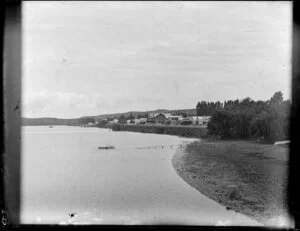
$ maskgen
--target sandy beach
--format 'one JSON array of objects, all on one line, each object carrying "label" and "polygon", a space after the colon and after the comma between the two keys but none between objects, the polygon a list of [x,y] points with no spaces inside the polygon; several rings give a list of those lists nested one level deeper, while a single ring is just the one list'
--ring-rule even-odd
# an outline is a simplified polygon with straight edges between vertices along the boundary
[{"label": "sandy beach", "polygon": [[188,145],[185,149],[179,150],[173,156],[172,163],[178,174],[182,178],[189,184],[203,194],[212,199],[218,202],[227,208],[246,215],[267,226],[290,226],[287,213],[288,147],[278,146],[247,141],[194,141]]}]

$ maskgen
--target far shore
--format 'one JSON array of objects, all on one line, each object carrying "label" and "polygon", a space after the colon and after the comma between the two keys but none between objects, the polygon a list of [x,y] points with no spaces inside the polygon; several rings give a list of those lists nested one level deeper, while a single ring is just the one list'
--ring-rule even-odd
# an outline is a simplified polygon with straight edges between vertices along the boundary
[{"label": "far shore", "polygon": [[285,147],[267,144],[261,144],[257,142],[238,140],[234,141],[214,140],[202,140],[189,143],[184,150],[177,150],[172,159],[172,163],[179,176],[201,193],[221,204],[227,208],[246,215],[265,225],[270,226],[290,225],[287,220],[287,193],[288,171],[288,160],[289,148]]},{"label": "far shore", "polygon": [[194,126],[181,126],[159,125],[132,125],[120,124],[116,124],[114,125],[99,126],[97,127],[104,128],[109,128],[113,130],[114,131],[128,131],[132,132],[149,133],[172,135],[189,138],[196,138],[201,139],[209,136],[207,134],[207,129],[206,127]]}]

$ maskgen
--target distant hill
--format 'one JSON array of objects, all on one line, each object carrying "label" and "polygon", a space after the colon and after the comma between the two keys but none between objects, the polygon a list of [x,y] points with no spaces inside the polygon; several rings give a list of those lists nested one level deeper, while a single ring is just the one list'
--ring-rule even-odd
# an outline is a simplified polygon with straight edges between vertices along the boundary
[{"label": "distant hill", "polygon": [[38,118],[22,118],[21,122],[23,126],[39,126],[48,125],[46,126],[53,125],[69,125],[73,126],[80,125],[80,119],[87,118],[94,118],[95,120],[99,120],[104,119],[108,117],[119,117],[123,114],[126,118],[127,117],[132,113],[133,116],[148,114],[153,113],[186,113],[190,115],[195,115],[196,113],[196,109],[179,109],[175,110],[161,109],[156,109],[158,110],[146,111],[131,111],[123,113],[104,114],[95,116],[85,116],[78,118],[68,119],[52,118],[48,117]]},{"label": "distant hill", "polygon": [[79,119],[68,119],[50,118],[22,118],[21,120],[21,124],[24,126],[32,126],[55,125],[79,125],[80,123]]},{"label": "distant hill", "polygon": [[124,115],[126,117],[127,117],[132,113],[133,116],[148,114],[155,113],[186,113],[190,115],[195,115],[196,113],[196,109],[179,109],[175,110],[161,109],[156,109],[158,110],[146,111],[131,111],[123,113],[105,114],[97,116],[89,116],[91,117],[99,120],[100,119],[104,119],[108,117],[119,117],[122,115]]}]

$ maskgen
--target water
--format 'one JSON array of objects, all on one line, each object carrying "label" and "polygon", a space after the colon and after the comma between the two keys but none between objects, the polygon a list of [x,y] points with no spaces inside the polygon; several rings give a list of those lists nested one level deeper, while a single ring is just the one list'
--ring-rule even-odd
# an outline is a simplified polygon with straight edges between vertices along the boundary
[{"label": "water", "polygon": [[[21,222],[25,224],[35,224],[39,223],[54,224],[170,224],[193,225],[260,225],[246,216],[230,211],[228,211],[222,206],[206,197],[190,186],[178,176],[170,161],[176,149],[135,149],[138,147],[181,144],[194,140],[175,136],[126,132],[113,132],[105,129],[58,126],[51,128],[44,126],[37,127],[22,127],[22,189]],[[97,146],[104,146],[108,144],[115,145],[116,150],[98,150]],[[72,213],[77,213],[72,217],[68,215]]]}]

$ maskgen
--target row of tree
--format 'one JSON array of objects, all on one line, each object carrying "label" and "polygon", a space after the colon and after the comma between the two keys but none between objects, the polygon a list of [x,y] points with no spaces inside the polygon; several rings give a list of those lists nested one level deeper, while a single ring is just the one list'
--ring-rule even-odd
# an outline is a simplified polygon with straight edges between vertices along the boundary
[{"label": "row of tree", "polygon": [[224,138],[245,138],[260,137],[266,140],[272,141],[288,139],[289,133],[289,116],[291,104],[290,100],[283,100],[282,92],[278,91],[272,96],[270,100],[264,101],[255,101],[248,97],[242,100],[228,101],[223,103],[217,102],[202,102],[197,104],[197,115],[204,115],[212,116],[208,124],[208,132],[212,135],[218,135]]},{"label": "row of tree", "polygon": [[199,101],[196,107],[196,112],[197,116],[210,116],[214,111],[218,109],[223,108],[223,103],[218,102],[220,101],[215,102],[211,102],[201,101],[200,103]]}]

